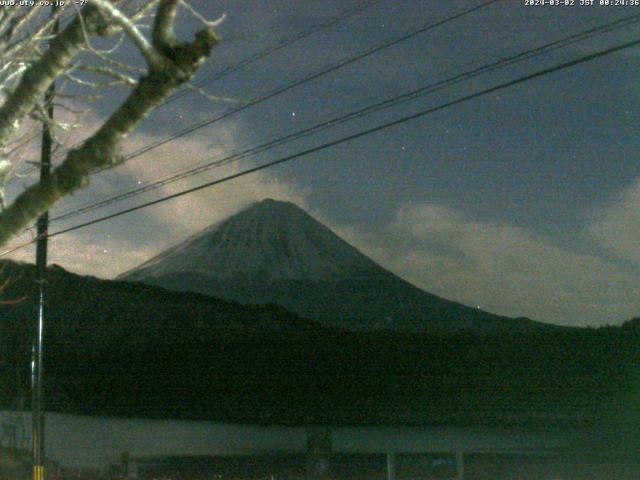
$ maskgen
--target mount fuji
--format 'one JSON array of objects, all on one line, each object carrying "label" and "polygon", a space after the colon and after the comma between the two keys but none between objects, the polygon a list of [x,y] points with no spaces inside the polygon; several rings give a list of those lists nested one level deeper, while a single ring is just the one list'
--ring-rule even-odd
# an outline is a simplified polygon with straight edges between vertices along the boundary
[{"label": "mount fuji", "polygon": [[524,318],[515,319],[499,316],[444,299],[419,289],[379,265],[342,239],[294,203],[268,199],[255,204],[219,223],[213,225],[120,276],[120,280],[145,283],[179,291],[192,291],[246,304],[278,304],[300,315],[327,325],[356,330],[373,330],[380,329],[440,333],[468,331],[479,333],[529,332],[554,327]]}]

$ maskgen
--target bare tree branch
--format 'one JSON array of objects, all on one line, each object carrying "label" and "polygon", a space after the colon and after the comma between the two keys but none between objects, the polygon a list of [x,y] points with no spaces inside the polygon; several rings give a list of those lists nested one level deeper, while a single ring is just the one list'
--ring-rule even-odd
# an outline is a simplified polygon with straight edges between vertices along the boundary
[{"label": "bare tree branch", "polygon": [[215,20],[208,20],[196,10],[185,0],[181,0],[180,3],[181,5],[204,25],[208,28],[215,28],[224,22],[226,18],[226,13],[223,13],[220,17]]},{"label": "bare tree branch", "polygon": [[[142,54],[150,66],[154,68],[162,68],[162,57],[138,29],[135,24],[108,0],[91,0],[91,2],[111,20],[120,26],[127,35],[131,38]],[[161,15],[158,12],[157,16]]]},{"label": "bare tree branch", "polygon": [[173,33],[173,24],[175,20],[177,0],[161,0],[156,14],[152,32],[152,42],[142,42],[138,35],[140,31],[112,3],[105,0],[91,0],[96,9],[83,9],[83,20],[76,18],[52,41],[48,51],[36,62],[27,68],[15,90],[0,109],[0,146],[5,144],[13,132],[17,130],[20,121],[31,112],[50,83],[70,69],[73,58],[86,43],[85,34],[95,34],[110,27],[105,21],[117,23],[141,51],[154,52],[151,56],[144,55],[149,64],[148,71],[138,79],[127,98],[93,135],[80,146],[70,150],[62,163],[45,179],[25,189],[0,215],[0,245],[4,245],[10,238],[20,232],[40,214],[50,208],[56,201],[88,184],[90,175],[95,171],[119,164],[123,160],[118,153],[121,142],[147,114],[159,105],[178,87],[189,81],[209,56],[214,46],[219,42],[219,38],[211,28],[199,31],[192,42],[179,43]]},{"label": "bare tree branch", "polygon": [[[79,65],[78,68],[80,70],[105,76],[112,77],[119,84],[125,84],[133,87],[138,84],[137,80],[130,76],[111,68],[98,66],[88,65]],[[108,88],[111,84],[105,84]]]},{"label": "bare tree branch", "polygon": [[[0,145],[5,144],[31,110],[53,81],[69,67],[71,61],[79,51],[84,42],[83,25],[79,18],[75,18],[67,28],[52,40],[50,47],[42,57],[25,71],[17,87],[0,108]],[[96,30],[103,24],[103,20],[98,11],[90,7],[83,8],[86,12],[85,21],[86,28]]]},{"label": "bare tree branch", "polygon": [[[17,304],[25,301],[28,297],[27,295],[21,296],[23,297],[8,300],[4,299],[0,299],[0,305],[8,305]],[[1,285],[0,283],[0,294],[1,296],[10,283],[11,279],[10,277],[7,277]],[[0,274],[2,274],[5,268],[3,264],[0,268]]]},{"label": "bare tree branch", "polygon": [[161,0],[153,27],[152,36],[154,46],[160,50],[172,47],[176,42],[173,27],[175,19],[177,7],[179,3],[179,0]]}]

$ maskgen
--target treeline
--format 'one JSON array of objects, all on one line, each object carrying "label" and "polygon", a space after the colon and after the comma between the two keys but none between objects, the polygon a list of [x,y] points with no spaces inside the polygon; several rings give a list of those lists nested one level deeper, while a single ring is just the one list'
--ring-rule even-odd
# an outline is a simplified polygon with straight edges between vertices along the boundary
[{"label": "treeline", "polygon": [[[298,317],[277,306],[248,307],[195,294],[169,292],[154,287],[82,277],[55,268],[50,271],[45,363],[47,402],[49,410],[83,413],[205,419],[224,421],[283,423],[415,423],[475,425],[541,425],[622,424],[636,421],[640,387],[640,319],[634,319],[621,326],[596,329],[560,329],[529,334],[479,335],[468,331],[454,335],[408,334],[393,332],[355,333],[324,327]],[[36,307],[32,267],[9,264],[6,271],[14,280],[5,295],[29,292],[30,299],[18,305],[2,307],[1,336],[2,383],[0,393],[3,406],[12,407],[17,396],[28,392],[30,341]]]}]

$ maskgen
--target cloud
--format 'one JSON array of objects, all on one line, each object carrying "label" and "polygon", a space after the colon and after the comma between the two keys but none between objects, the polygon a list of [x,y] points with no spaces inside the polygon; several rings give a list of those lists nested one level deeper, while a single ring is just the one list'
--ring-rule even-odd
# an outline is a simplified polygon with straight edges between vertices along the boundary
[{"label": "cloud", "polygon": [[[107,278],[113,277],[122,271],[124,265],[133,265],[141,263],[147,259],[149,253],[146,246],[128,242],[124,245],[120,239],[109,236],[104,237],[86,234],[79,232],[54,238],[49,240],[49,248],[48,263],[60,265],[66,269],[81,274],[87,274]],[[35,259],[35,246],[31,244],[28,248],[20,249],[7,257],[19,261],[34,263]],[[126,254],[122,255],[123,250]]]},{"label": "cloud", "polygon": [[622,259],[640,267],[640,178],[631,186],[620,193],[613,202],[593,213],[590,224],[586,230],[589,235],[610,252]]},{"label": "cloud", "polygon": [[525,316],[553,323],[576,325],[597,325],[605,323],[618,323],[638,314],[640,307],[636,275],[598,256],[585,254],[556,246],[548,239],[535,236],[525,228],[506,224],[473,221],[460,212],[445,206],[423,203],[407,205],[399,210],[393,222],[376,231],[345,229],[339,231],[351,242],[383,265],[421,288],[444,297],[497,313],[514,316]]},{"label": "cloud", "polygon": [[[376,229],[345,225],[335,225],[319,211],[310,212],[376,261],[420,287],[443,297],[498,313],[576,325],[618,323],[638,314],[640,307],[637,269],[640,265],[640,183],[639,179],[608,205],[590,214],[580,242],[586,238],[616,256],[618,260],[557,245],[551,239],[538,236],[522,226],[470,219],[462,212],[443,205],[424,203],[409,204],[398,210],[392,222]],[[197,231],[235,213],[252,202],[268,197],[291,201],[308,209],[309,190],[278,174],[278,168],[253,174],[50,240],[50,261],[75,272],[110,278],[139,264]],[[89,188],[67,199],[52,212],[54,216],[106,197],[144,185],[163,176],[192,166],[203,159],[220,158],[247,144],[247,139],[241,123],[227,123],[206,132],[180,138],[141,156],[114,170],[94,177]],[[238,172],[249,163],[224,166],[162,187],[152,192],[52,227],[52,231],[71,225]],[[130,138],[124,152],[132,151],[159,139],[152,133],[139,132]],[[34,258],[33,250],[23,248],[10,257],[28,261]],[[32,238],[26,234],[14,241],[14,245]],[[96,123],[95,119],[86,124],[88,130]],[[624,268],[624,261],[634,268]]]},{"label": "cloud", "polygon": [[[197,231],[225,218],[252,203],[268,197],[292,201],[305,207],[307,192],[274,170],[266,172],[259,172],[95,225],[50,239],[50,263],[56,263],[74,272],[111,278],[139,264]],[[233,122],[206,132],[179,138],[136,158],[113,170],[92,177],[89,187],[66,199],[53,209],[52,217],[132,189],[201,163],[205,160],[224,157],[246,143],[241,127]],[[51,232],[199,185],[209,180],[221,178],[246,168],[250,162],[246,160],[214,169],[206,173],[186,178],[133,198],[60,223],[52,222]],[[159,136],[139,131],[127,141],[123,151],[130,152],[159,140]],[[32,262],[35,256],[31,249],[21,249],[8,257]],[[30,239],[27,233],[10,244],[15,245]],[[95,120],[86,125],[90,130]]]}]

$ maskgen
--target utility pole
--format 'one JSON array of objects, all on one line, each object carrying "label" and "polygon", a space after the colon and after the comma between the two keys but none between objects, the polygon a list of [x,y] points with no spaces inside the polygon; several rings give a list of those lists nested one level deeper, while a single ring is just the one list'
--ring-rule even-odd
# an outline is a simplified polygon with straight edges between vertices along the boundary
[{"label": "utility pole", "polygon": [[[48,234],[48,210],[38,217],[37,222],[36,267],[36,281],[38,285],[38,312],[32,364],[32,446],[33,480],[44,480],[45,476],[44,466],[45,462],[44,434],[45,430],[44,401],[43,372],[44,331],[45,309],[46,281]],[[40,175],[40,182],[44,181],[50,176],[53,139],[53,127],[55,84],[55,80],[45,93],[44,104],[47,118],[43,122],[41,146]],[[59,24],[56,20],[53,27],[53,36],[59,32]],[[56,13],[55,5],[52,9],[52,16]]]}]

